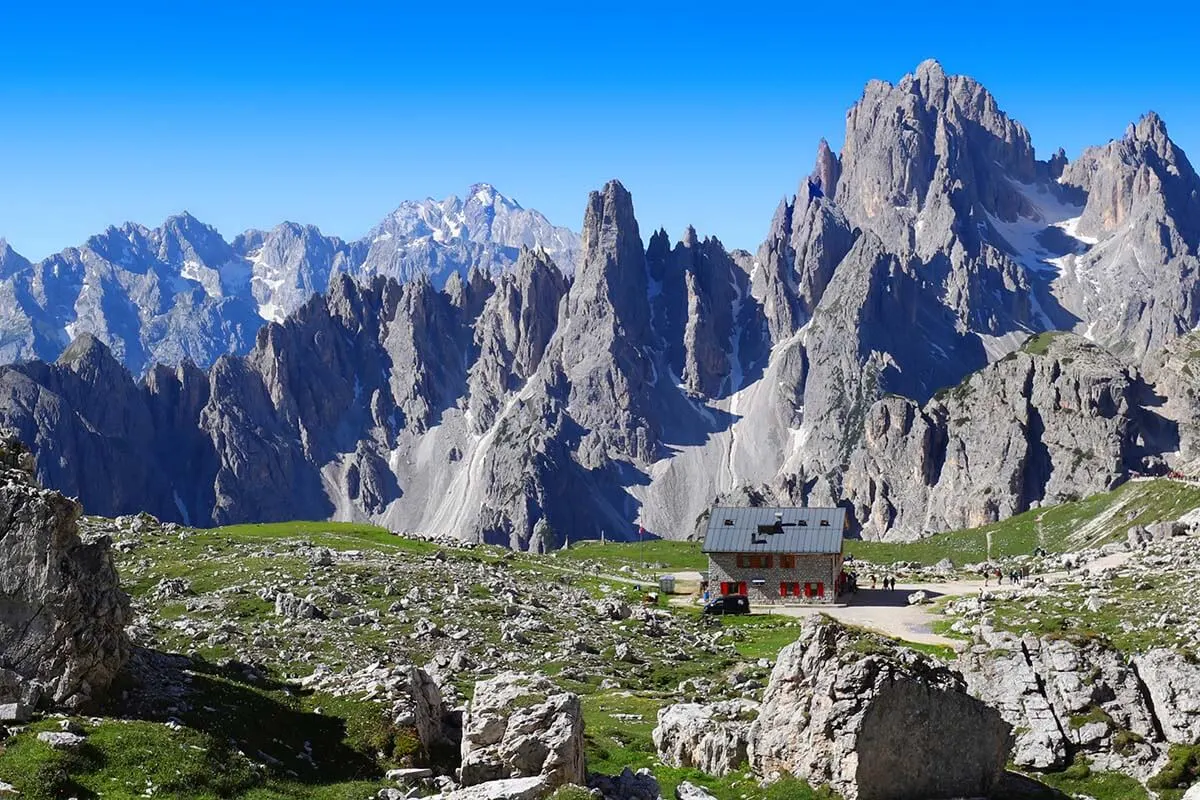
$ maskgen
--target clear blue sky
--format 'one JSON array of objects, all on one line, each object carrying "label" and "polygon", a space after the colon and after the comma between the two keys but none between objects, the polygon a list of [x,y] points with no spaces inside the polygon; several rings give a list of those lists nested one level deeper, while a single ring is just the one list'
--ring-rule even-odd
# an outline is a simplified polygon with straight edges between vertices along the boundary
[{"label": "clear blue sky", "polygon": [[1127,123],[1151,107],[1162,114],[1174,139],[1200,159],[1200,70],[1193,56],[1197,14],[1159,4],[1004,4],[1003,12],[957,4],[938,9],[913,3],[730,4],[570,3],[584,12],[531,3],[285,4],[187,2],[56,4],[10,0],[0,13],[0,233],[29,258],[41,258],[124,219],[152,225],[185,208],[226,235],[287,220],[315,223],[327,233],[356,238],[404,199],[459,193],[482,180],[560,223],[579,228],[587,191],[616,176],[632,191],[643,232],[663,225],[676,237],[688,223],[734,247],[756,248],[775,206],[809,170],[821,135],[840,149],[846,111],[872,76],[895,81],[928,56],[986,83],[1009,114],[1027,124],[1041,158],[1060,145],[1073,157],[1082,147],[1120,136]]}]

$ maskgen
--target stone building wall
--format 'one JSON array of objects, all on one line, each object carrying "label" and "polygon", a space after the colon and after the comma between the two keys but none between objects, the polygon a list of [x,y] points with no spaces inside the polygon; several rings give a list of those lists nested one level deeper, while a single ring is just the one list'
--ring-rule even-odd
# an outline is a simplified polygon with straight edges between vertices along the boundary
[{"label": "stone building wall", "polygon": [[[720,596],[721,582],[745,582],[748,596],[752,605],[832,603],[836,601],[836,581],[841,569],[841,554],[796,554],[794,568],[782,567],[784,554],[772,553],[772,567],[738,567],[736,553],[711,553],[709,557],[708,589],[712,597]],[[805,597],[803,591],[806,583],[824,583],[825,597]],[[781,597],[779,591],[781,583],[799,584],[802,595]]]}]

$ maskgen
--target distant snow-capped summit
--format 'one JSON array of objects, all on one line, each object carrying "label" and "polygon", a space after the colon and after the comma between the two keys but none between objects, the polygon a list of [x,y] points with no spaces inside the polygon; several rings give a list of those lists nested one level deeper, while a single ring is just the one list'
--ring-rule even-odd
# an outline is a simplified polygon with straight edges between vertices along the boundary
[{"label": "distant snow-capped summit", "polygon": [[109,227],[82,244],[32,264],[0,239],[0,363],[36,358],[54,361],[77,335],[93,333],[136,375],[158,362],[175,364],[187,359],[205,367],[223,354],[247,352],[264,321],[281,321],[316,293],[325,292],[336,273],[358,276],[384,275],[404,281],[425,274],[439,289],[455,272],[464,276],[476,268],[492,273],[505,271],[515,263],[522,246],[544,249],[566,273],[573,272],[580,239],[572,230],[552,225],[540,212],[525,209],[487,184],[475,184],[462,201],[454,195],[444,200],[405,201],[361,240],[348,242],[322,233],[315,226],[284,222],[268,231],[248,230],[228,242],[216,230],[185,211],[170,217],[155,229],[132,223]]}]

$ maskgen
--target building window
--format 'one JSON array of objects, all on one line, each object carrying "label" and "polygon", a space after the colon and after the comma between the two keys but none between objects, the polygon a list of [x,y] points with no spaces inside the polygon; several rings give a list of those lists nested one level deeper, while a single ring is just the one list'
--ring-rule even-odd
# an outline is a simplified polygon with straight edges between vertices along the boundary
[{"label": "building window", "polygon": [[792,569],[796,568],[796,556],[793,554],[785,554],[781,556],[781,568],[788,569]]},{"label": "building window", "polygon": [[738,554],[736,563],[739,568],[759,569],[766,568],[771,568],[773,565],[773,556],[769,554],[765,555],[761,554]]},{"label": "building window", "polygon": [[820,522],[820,526],[823,527],[829,527],[830,523],[828,519],[822,519]]}]

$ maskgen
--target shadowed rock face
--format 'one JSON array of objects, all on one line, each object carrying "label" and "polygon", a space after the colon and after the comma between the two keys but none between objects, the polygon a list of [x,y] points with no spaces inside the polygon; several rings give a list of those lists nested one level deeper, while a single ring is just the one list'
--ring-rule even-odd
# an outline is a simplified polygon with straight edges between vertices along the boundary
[{"label": "shadowed rock face", "polygon": [[81,511],[77,503],[55,492],[38,488],[29,478],[30,458],[10,437],[0,444],[0,465],[5,483],[0,488],[0,516],[5,522],[0,534],[0,705],[7,717],[20,719],[40,702],[51,707],[79,709],[100,698],[129,656],[130,646],[124,630],[130,616],[128,597],[121,591],[106,540],[85,543],[80,540],[75,523]]},{"label": "shadowed rock face", "polygon": [[992,709],[967,694],[961,675],[911,650],[895,647],[880,637],[847,628],[825,617],[806,617],[799,640],[781,652],[765,692],[759,716],[751,728],[749,751],[751,768],[768,779],[787,772],[816,784],[828,783],[847,800],[890,800],[894,798],[949,798],[989,796],[1004,770],[1011,745],[1011,727]]}]

